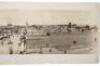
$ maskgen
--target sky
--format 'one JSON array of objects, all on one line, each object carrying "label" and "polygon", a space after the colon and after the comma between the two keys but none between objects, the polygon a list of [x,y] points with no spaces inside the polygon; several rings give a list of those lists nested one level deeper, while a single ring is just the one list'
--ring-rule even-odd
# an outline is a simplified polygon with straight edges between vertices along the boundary
[{"label": "sky", "polygon": [[6,25],[10,23],[14,25],[25,25],[26,23],[26,22],[30,25],[34,24],[39,25],[49,25],[64,24],[68,24],[70,22],[77,24],[82,24],[80,25],[85,24],[91,24],[91,25],[95,24],[94,20],[95,21],[94,15],[95,16],[93,13],[86,11],[75,11],[61,10],[10,10],[12,9],[8,10],[2,10],[4,9],[0,10],[0,25]]},{"label": "sky", "polygon": [[33,3],[17,2],[11,2],[13,3],[9,2],[10,3],[6,2],[0,2],[0,25],[6,25],[10,23],[14,24],[15,25],[25,25],[26,21],[27,23],[28,21],[29,25],[35,24],[39,25],[38,24],[46,25],[57,24],[68,24],[70,22],[77,24],[89,24],[93,25],[96,24],[96,12],[94,12],[98,9],[96,9],[97,5],[96,7],[97,4],[91,3],[66,3],[68,4],[64,3],[61,4],[57,3]]}]

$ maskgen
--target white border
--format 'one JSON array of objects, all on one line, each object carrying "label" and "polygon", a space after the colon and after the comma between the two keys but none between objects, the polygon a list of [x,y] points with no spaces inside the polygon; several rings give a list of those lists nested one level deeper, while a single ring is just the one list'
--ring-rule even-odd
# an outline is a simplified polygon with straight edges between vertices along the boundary
[{"label": "white border", "polygon": [[[98,63],[98,54],[96,53],[92,54],[69,54],[65,55],[61,54],[57,54],[51,55],[53,54],[49,55],[51,54],[36,55],[38,54],[32,55],[0,55],[0,64],[26,64],[41,63],[39,64],[43,63],[47,63],[45,64],[50,63],[55,63],[53,64],[57,63],[55,64],[64,63]],[[52,4],[54,3],[48,4],[50,3],[45,3],[45,5],[40,3],[35,3],[32,5],[28,2],[29,3],[25,2],[22,6],[22,1],[21,3],[19,2],[15,2],[9,3],[11,2],[7,3],[9,2],[5,2],[1,5],[3,6],[0,6],[0,9],[8,9],[6,8],[12,9],[16,8],[17,9],[23,8],[26,9],[31,6],[35,7],[31,9],[56,9],[54,8],[58,9],[62,9],[73,10],[86,10],[93,11],[93,13],[96,12],[97,3],[75,3],[77,4],[73,3],[60,3],[56,4],[58,3],[54,4],[56,3]],[[25,5],[29,4],[28,5],[28,6]]]}]

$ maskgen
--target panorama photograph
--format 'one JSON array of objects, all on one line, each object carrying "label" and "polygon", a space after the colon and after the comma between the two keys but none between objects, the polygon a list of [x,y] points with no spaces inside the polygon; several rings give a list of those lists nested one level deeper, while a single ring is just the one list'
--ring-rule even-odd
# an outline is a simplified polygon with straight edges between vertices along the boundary
[{"label": "panorama photograph", "polygon": [[97,32],[97,27],[94,21],[91,17],[91,13],[86,11],[76,11],[58,10],[15,10],[17,9],[9,10],[10,9],[2,10],[4,9],[0,10],[0,54],[23,54],[21,55],[28,54],[90,54],[96,52],[96,48],[97,38],[96,34]]}]

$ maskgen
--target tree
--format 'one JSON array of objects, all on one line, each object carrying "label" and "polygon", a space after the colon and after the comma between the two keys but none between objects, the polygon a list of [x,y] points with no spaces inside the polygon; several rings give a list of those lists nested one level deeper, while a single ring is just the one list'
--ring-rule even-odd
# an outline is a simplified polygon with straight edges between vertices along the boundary
[{"label": "tree", "polygon": [[87,28],[89,30],[91,28],[89,27],[91,26],[87,25],[84,27]]},{"label": "tree", "polygon": [[68,26],[70,29],[72,25],[71,22],[69,22]]}]

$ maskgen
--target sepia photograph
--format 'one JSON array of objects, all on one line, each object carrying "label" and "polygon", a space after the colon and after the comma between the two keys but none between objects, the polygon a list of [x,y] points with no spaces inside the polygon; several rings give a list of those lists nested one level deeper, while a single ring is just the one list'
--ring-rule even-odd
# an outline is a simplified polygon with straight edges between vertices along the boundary
[{"label": "sepia photograph", "polygon": [[0,64],[49,64],[47,63],[53,64],[57,63],[58,64],[64,64],[68,63],[74,64],[79,63],[98,63],[98,53],[99,35],[98,35],[100,31],[99,22],[99,7],[97,3],[43,3],[23,2],[0,2],[0,60]]},{"label": "sepia photograph", "polygon": [[97,50],[96,49],[97,38],[95,34],[97,33],[97,27],[94,23],[90,23],[90,22],[88,19],[90,15],[90,13],[85,11],[80,11],[56,10],[17,10],[15,9],[11,10],[7,9],[9,10],[0,10],[0,54],[86,54],[93,53]]}]

